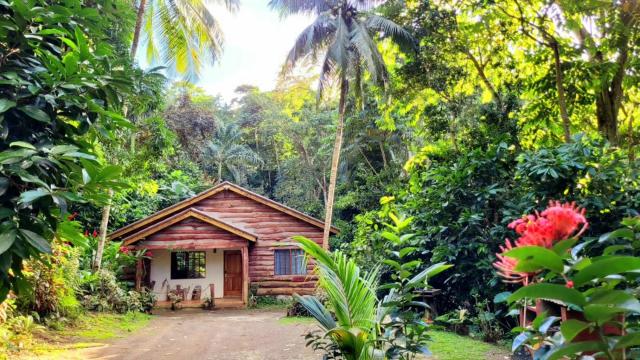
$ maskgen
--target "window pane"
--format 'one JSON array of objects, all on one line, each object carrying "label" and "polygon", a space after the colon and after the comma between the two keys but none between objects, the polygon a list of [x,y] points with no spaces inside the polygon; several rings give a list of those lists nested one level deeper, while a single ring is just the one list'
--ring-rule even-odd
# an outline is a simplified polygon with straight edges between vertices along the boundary
[{"label": "window pane", "polygon": [[303,251],[298,249],[284,249],[282,250],[274,250],[274,275],[285,275],[306,274],[306,264]]},{"label": "window pane", "polygon": [[171,255],[171,279],[177,279],[202,278],[206,277],[206,253],[201,251],[197,252],[173,252]]}]

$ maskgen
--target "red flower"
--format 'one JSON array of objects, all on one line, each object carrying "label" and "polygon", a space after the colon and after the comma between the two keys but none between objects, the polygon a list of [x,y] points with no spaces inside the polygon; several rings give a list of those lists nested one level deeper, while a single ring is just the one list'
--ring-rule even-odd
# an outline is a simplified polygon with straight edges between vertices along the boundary
[{"label": "red flower", "polygon": [[[588,223],[584,215],[586,211],[578,207],[573,203],[561,203],[557,201],[550,201],[549,206],[541,213],[527,215],[510,223],[508,226],[521,236],[515,242],[515,247],[536,246],[551,248],[555,243],[569,238],[573,236],[580,236],[588,228]],[[523,273],[515,271],[518,261],[503,254],[512,248],[511,242],[507,239],[505,247],[500,246],[501,253],[495,255],[499,258],[493,265],[498,269],[497,274],[505,279],[505,282],[516,283],[525,281],[531,274]],[[569,281],[566,287],[573,287],[573,282]]]},{"label": "red flower", "polygon": [[555,226],[555,235],[558,240],[563,240],[573,236],[580,226],[582,226],[578,233],[574,236],[579,236],[587,229],[588,225],[585,215],[585,209],[581,209],[576,206],[575,202],[562,204],[557,201],[550,201],[549,207],[540,214],[550,221]]},{"label": "red flower", "polygon": [[503,254],[513,248],[511,243],[507,238],[505,246],[500,246],[501,253],[495,253],[498,260],[493,263],[493,265],[497,270],[497,274],[503,278],[505,282],[512,283],[518,283],[525,282],[530,274],[516,271],[515,268],[517,266],[518,260],[504,255]]},{"label": "red flower", "polygon": [[87,230],[85,230],[84,235],[86,237],[90,236],[89,235],[89,231]]},{"label": "red flower", "polygon": [[121,246],[119,249],[121,253],[126,254],[128,254],[130,250],[129,249],[129,248],[125,246]]},{"label": "red flower", "polygon": [[145,256],[150,257],[154,256],[153,255],[151,251],[146,251],[145,254]]},{"label": "red flower", "polygon": [[98,234],[97,230],[94,229],[92,236],[94,237],[94,238],[98,236]]},{"label": "red flower", "polygon": [[567,281],[565,286],[568,288],[573,288],[574,286],[574,282],[570,280],[568,281]]}]

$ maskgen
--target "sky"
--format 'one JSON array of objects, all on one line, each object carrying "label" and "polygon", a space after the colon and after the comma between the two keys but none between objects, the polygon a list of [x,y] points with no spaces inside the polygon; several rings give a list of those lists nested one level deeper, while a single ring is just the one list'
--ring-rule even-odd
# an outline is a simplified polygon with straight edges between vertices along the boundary
[{"label": "sky", "polygon": [[314,20],[310,16],[298,15],[281,18],[278,13],[267,8],[268,0],[241,0],[240,9],[235,14],[231,14],[219,6],[208,6],[213,15],[220,23],[225,35],[225,42],[224,51],[219,63],[212,65],[206,65],[197,84],[212,95],[222,95],[228,102],[235,97],[234,91],[237,86],[247,84],[258,86],[262,90],[270,90],[274,88],[282,65],[298,34]]}]

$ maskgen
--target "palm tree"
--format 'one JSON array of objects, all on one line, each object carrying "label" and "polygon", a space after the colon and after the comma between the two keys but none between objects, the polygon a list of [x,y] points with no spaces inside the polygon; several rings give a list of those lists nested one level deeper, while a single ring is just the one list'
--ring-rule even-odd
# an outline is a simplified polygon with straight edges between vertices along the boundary
[{"label": "palm tree", "polygon": [[216,133],[205,149],[205,156],[217,167],[217,178],[218,182],[223,182],[223,170],[227,170],[233,177],[235,182],[243,184],[246,173],[247,167],[260,165],[262,161],[258,154],[254,152],[251,148],[242,143],[242,134],[239,127],[233,123],[225,124],[221,123]]},{"label": "palm tree", "polygon": [[321,99],[324,88],[336,78],[339,82],[339,113],[331,165],[330,179],[325,210],[325,219],[323,239],[323,247],[328,249],[328,240],[332,221],[333,207],[339,162],[343,139],[344,122],[347,98],[351,83],[357,99],[361,97],[363,73],[368,71],[372,83],[386,88],[388,74],[385,64],[374,39],[376,37],[388,36],[401,45],[411,44],[413,41],[410,34],[397,24],[383,17],[373,14],[369,10],[382,1],[364,0],[270,0],[269,6],[285,15],[300,13],[316,15],[316,19],[298,37],[286,60],[284,71],[290,71],[302,60],[310,58],[315,61],[319,60],[319,54],[323,52],[318,90],[318,99]]},{"label": "palm tree", "polygon": [[207,8],[207,4],[216,2],[221,3],[230,11],[237,11],[240,0],[139,0],[131,50],[131,56],[136,57],[141,33],[144,33],[143,42],[146,46],[146,56],[149,62],[160,60],[167,64],[171,64],[173,69],[179,74],[186,74],[190,77],[197,76],[200,71],[203,60],[203,56],[213,63],[218,60],[221,54],[223,41],[223,33],[218,22]]}]

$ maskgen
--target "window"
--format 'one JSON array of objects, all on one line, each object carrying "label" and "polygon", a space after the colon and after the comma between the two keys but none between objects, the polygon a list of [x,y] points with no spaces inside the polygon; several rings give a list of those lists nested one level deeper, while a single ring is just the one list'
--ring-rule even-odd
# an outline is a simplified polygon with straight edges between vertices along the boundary
[{"label": "window", "polygon": [[192,252],[171,252],[171,279],[182,279],[205,278],[206,274],[206,256],[205,252],[199,251]]},{"label": "window", "polygon": [[275,256],[275,275],[299,275],[306,274],[306,263],[304,255],[302,250],[298,249],[284,249],[282,250],[275,250],[274,254]]}]

